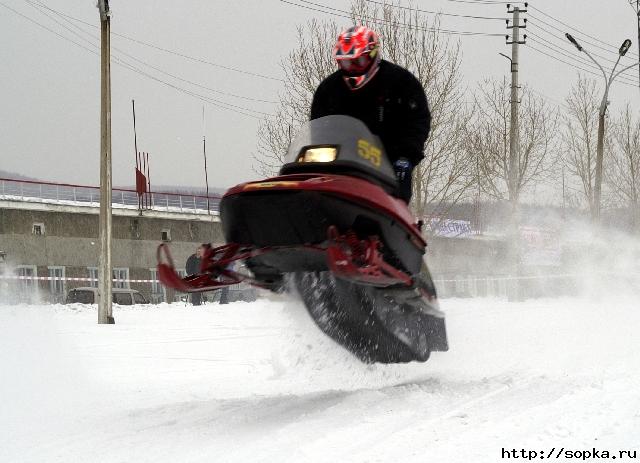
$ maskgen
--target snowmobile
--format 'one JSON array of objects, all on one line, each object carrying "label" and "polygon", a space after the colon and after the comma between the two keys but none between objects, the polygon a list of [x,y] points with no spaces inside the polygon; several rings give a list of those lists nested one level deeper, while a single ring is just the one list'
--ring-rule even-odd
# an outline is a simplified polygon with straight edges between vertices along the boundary
[{"label": "snowmobile", "polygon": [[[228,190],[221,200],[220,215],[223,232],[227,244],[220,246],[205,245],[199,273],[182,278],[176,273],[167,245],[161,244],[158,249],[158,275],[162,284],[183,292],[209,291],[244,282],[274,291],[296,288],[310,315],[321,330],[364,362],[396,363],[428,360],[431,351],[448,351],[444,314],[439,310],[436,291],[424,258],[426,242],[406,203],[394,196],[398,187],[396,177],[379,138],[371,133],[363,122],[347,116],[333,115],[313,120],[304,125],[290,145],[283,165],[277,177],[240,184]],[[240,260],[250,272],[241,273],[232,267]]]}]

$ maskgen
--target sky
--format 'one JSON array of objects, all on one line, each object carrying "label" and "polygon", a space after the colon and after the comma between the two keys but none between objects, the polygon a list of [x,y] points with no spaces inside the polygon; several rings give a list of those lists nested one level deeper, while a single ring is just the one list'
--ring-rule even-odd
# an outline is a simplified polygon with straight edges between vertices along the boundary
[{"label": "sky", "polygon": [[[209,186],[223,188],[260,177],[254,169],[259,119],[276,111],[279,94],[284,91],[282,60],[296,45],[296,28],[314,18],[347,26],[349,20],[315,10],[349,9],[348,0],[251,0],[182,0],[178,2],[143,0],[132,2],[111,0],[113,184],[133,185],[135,160],[132,103],[135,99],[138,150],[150,152],[151,184],[204,187],[203,139],[206,135]],[[99,181],[100,107],[99,13],[94,0],[0,0],[0,104],[0,170],[56,182],[97,185]],[[637,57],[637,18],[627,0],[536,0],[528,5],[528,43],[520,49],[520,80],[554,105],[562,104],[579,71],[561,60],[590,70],[603,92],[605,79],[589,60],[561,37],[568,30],[609,70],[622,42],[627,37],[634,43],[624,62],[631,65]],[[498,18],[508,18],[506,2],[462,0],[418,0],[412,3],[420,9],[442,13],[442,29],[500,34],[507,34],[504,20],[448,16],[452,14]],[[462,49],[463,84],[470,94],[481,79],[509,77],[509,62],[498,53],[511,53],[504,36],[453,36]],[[627,102],[638,108],[640,101],[637,67],[625,79],[617,78],[609,94],[611,113],[619,111]],[[119,64],[126,60],[135,70]]]}]

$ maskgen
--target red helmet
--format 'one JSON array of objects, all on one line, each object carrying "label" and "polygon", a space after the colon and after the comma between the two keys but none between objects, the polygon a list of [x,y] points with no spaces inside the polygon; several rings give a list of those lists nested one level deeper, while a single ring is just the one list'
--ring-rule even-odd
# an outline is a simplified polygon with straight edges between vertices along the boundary
[{"label": "red helmet", "polygon": [[337,62],[339,67],[344,75],[345,80],[352,90],[358,89],[365,85],[376,73],[379,67],[380,59],[378,35],[372,30],[364,26],[354,26],[342,32],[339,36],[333,51],[333,55]]}]

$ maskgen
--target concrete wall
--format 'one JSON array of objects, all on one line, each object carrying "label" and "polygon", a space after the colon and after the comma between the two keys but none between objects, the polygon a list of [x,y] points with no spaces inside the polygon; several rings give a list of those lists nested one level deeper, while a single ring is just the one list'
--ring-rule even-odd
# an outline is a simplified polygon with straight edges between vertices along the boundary
[{"label": "concrete wall", "polygon": [[[89,267],[97,267],[100,250],[98,238],[98,207],[67,206],[9,201],[0,201],[0,250],[6,254],[5,272],[11,271],[20,266],[37,266],[37,276],[48,277],[50,266],[65,266],[65,278],[89,278]],[[223,240],[219,219],[215,216],[151,211],[144,211],[140,216],[137,210],[123,209],[113,209],[113,268],[129,268],[129,279],[152,279],[152,270],[156,267],[156,249],[161,242],[162,230],[170,230],[170,246],[177,268],[183,268],[188,256],[194,253],[197,246],[202,243],[222,244]],[[40,281],[38,298],[43,301],[61,299],[50,295],[51,284],[47,281]],[[151,283],[130,283],[130,287],[141,291],[146,297],[151,298]],[[90,286],[89,282],[66,281],[65,290],[80,286]],[[44,234],[38,235],[33,233],[33,224],[43,224]],[[21,288],[18,283],[18,291],[23,298],[30,288]],[[158,293],[152,298],[158,300]]]}]

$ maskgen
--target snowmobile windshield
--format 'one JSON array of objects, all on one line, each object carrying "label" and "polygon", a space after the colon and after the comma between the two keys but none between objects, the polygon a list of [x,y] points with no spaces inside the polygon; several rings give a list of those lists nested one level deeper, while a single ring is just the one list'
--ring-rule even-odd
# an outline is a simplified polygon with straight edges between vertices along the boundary
[{"label": "snowmobile windshield", "polygon": [[[366,161],[370,152],[378,153],[381,160],[380,166],[386,165],[392,171],[381,141],[378,137],[372,134],[363,122],[353,117],[342,115],[331,115],[309,121],[300,130],[290,145],[285,159],[286,163],[296,162],[303,151],[314,148],[331,147],[336,147],[338,151],[336,160],[345,158],[360,157]],[[370,150],[364,150],[365,141]]]},{"label": "snowmobile windshield", "polygon": [[344,174],[367,178],[386,187],[395,188],[397,184],[394,172],[388,160],[380,138],[372,134],[363,122],[350,116],[340,115],[332,115],[308,121],[301,129],[290,145],[286,158],[286,163],[282,168],[279,174],[286,174],[307,172]]}]

